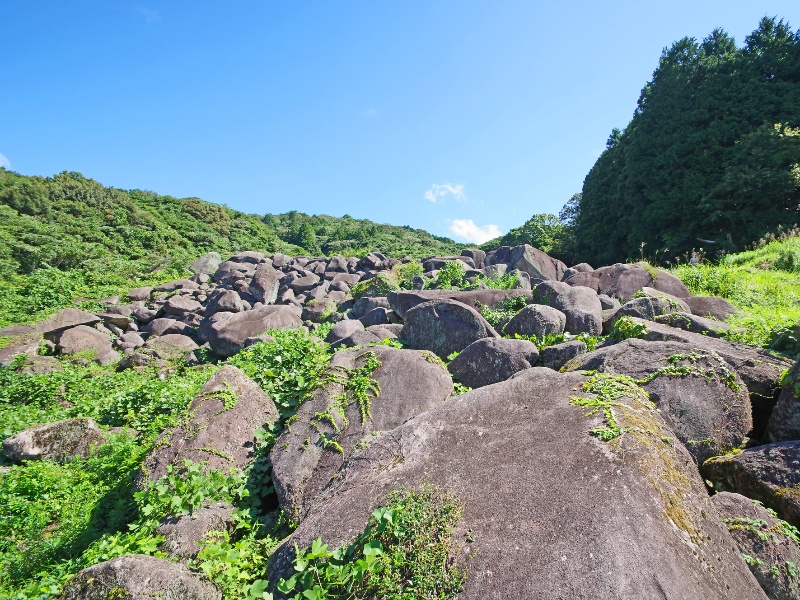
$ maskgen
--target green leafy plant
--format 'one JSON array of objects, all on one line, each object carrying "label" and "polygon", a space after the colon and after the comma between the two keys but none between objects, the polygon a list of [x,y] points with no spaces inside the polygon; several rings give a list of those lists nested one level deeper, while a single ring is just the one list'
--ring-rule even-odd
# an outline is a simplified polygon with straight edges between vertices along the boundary
[{"label": "green leafy plant", "polygon": [[648,333],[648,329],[646,323],[637,323],[630,317],[626,315],[616,320],[609,334],[609,337],[621,341],[633,338],[641,338]]}]

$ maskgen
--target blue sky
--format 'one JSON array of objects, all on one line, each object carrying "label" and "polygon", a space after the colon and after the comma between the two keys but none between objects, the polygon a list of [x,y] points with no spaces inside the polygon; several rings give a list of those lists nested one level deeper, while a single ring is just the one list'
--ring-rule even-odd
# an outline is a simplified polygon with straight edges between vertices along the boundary
[{"label": "blue sky", "polygon": [[353,217],[420,228],[461,241],[481,242],[521,224],[534,213],[556,212],[580,187],[613,127],[624,127],[631,118],[640,89],[651,76],[663,47],[684,36],[703,37],[720,26],[742,43],[763,16],[779,16],[800,28],[800,4],[796,0],[629,2],[563,2],[443,0],[307,0],[126,2],[110,0],[5,0],[0,13],[4,24],[0,47],[4,60],[0,99],[0,164],[27,175],[49,175],[70,169],[114,187],[147,189],[179,197],[195,196],[251,213],[298,211]]}]

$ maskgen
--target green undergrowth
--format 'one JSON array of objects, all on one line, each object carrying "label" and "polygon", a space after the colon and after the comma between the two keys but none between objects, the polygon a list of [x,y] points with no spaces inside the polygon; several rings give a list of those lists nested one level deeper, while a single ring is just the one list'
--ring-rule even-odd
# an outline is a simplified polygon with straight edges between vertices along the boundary
[{"label": "green undergrowth", "polygon": [[790,236],[782,240],[769,241],[755,250],[725,256],[716,264],[684,265],[675,268],[671,271],[680,278],[694,295],[707,295],[720,296],[728,300],[741,311],[729,317],[728,322],[732,327],[727,339],[776,350],[793,356],[800,353],[800,333],[796,327],[800,319],[800,237]]},{"label": "green undergrowth", "polygon": [[477,304],[479,313],[495,328],[498,328],[503,321],[511,318],[527,305],[527,296],[521,295],[503,300],[498,306],[492,308],[480,303]]},{"label": "green undergrowth", "polygon": [[443,600],[456,598],[463,586],[466,571],[453,560],[453,530],[463,514],[458,498],[427,485],[419,490],[400,490],[388,496],[385,506],[374,511],[365,529],[350,544],[331,549],[318,538],[305,550],[296,549],[295,574],[277,584],[279,592],[292,600],[303,600],[379,598],[389,600],[408,600],[412,599]]}]

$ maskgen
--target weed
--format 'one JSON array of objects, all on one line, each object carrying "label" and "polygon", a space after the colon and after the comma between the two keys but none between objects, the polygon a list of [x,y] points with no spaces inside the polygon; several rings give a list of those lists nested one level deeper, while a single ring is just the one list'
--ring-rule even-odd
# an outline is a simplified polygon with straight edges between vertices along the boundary
[{"label": "weed", "polygon": [[646,323],[636,322],[630,317],[626,315],[616,320],[610,332],[608,337],[612,338],[618,341],[635,338],[641,338],[648,333],[648,329]]}]

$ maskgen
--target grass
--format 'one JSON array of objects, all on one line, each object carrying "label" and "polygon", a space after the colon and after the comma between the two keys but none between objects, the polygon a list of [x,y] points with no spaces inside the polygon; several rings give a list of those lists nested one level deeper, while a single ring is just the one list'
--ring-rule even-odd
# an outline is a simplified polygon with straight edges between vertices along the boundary
[{"label": "grass", "polygon": [[741,342],[780,351],[792,356],[800,353],[800,337],[796,327],[800,319],[800,239],[794,231],[782,239],[767,240],[754,250],[726,256],[716,264],[682,265],[672,268],[672,273],[679,277],[694,295],[720,296],[728,300],[741,311],[729,317],[728,322],[732,327],[727,337],[730,341]]}]

